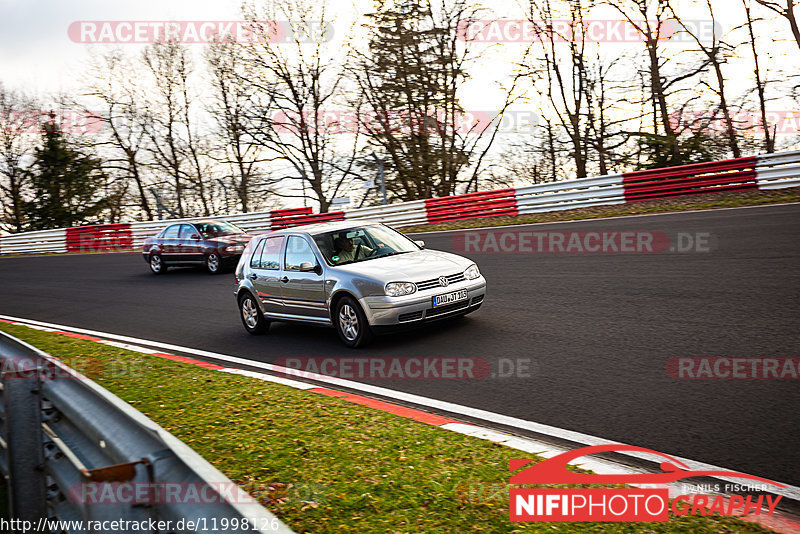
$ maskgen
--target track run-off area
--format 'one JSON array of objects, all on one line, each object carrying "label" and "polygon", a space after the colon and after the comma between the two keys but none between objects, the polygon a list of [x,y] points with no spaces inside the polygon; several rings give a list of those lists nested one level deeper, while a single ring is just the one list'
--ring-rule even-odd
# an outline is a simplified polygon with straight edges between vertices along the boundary
[{"label": "track run-off area", "polygon": [[[314,358],[315,365],[352,359],[471,358],[491,371],[471,377],[381,378],[379,372],[345,378],[639,446],[800,486],[800,380],[779,369],[764,373],[752,360],[800,358],[800,204],[794,204],[419,234],[428,248],[455,252],[474,259],[489,283],[484,307],[465,318],[380,337],[367,347],[353,351],[341,346],[334,329],[274,323],[266,336],[249,336],[242,327],[235,302],[233,273],[214,276],[193,269],[173,269],[164,276],[153,276],[140,254],[58,255],[0,258],[0,314],[173,344],[269,363]],[[711,363],[714,379],[699,371]]]}]

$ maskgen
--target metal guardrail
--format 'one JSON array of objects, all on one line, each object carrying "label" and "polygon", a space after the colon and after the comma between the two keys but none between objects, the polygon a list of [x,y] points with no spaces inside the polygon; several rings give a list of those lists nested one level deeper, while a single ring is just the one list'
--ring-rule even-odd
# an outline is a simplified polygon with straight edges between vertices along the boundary
[{"label": "metal guardrail", "polygon": [[516,196],[518,212],[523,214],[572,209],[599,205],[620,204],[625,203],[625,193],[621,174],[616,174],[557,182],[546,183],[516,188]]},{"label": "metal guardrail", "polygon": [[0,253],[5,254],[22,254],[34,251],[45,253],[62,253],[67,251],[65,236],[65,229],[58,229],[28,232],[0,237]]},{"label": "metal guardrail", "polygon": [[0,332],[0,357],[2,394],[0,398],[0,469],[8,482],[11,518],[41,526],[43,520],[60,521],[58,529],[68,532],[81,532],[80,527],[98,521],[162,522],[168,533],[190,532],[291,533],[289,528],[189,447],[119,398],[47,354],[7,334]]},{"label": "metal guardrail", "polygon": [[[214,217],[236,224],[251,233],[261,233],[275,228],[333,219],[374,220],[397,227],[468,218],[512,214],[525,214],[633,202],[657,198],[727,190],[754,189],[777,189],[800,186],[800,151],[791,151],[730,160],[545,183],[508,189],[414,201],[326,214],[311,214],[309,208],[296,208]],[[32,232],[0,237],[0,254],[14,254],[66,252],[65,228],[40,232]],[[159,221],[133,222],[123,231],[133,250],[140,250],[143,241],[169,224],[194,219],[172,219]],[[100,250],[113,250],[114,237],[105,236],[95,239]],[[93,251],[93,241],[89,238],[86,251]]]},{"label": "metal guardrail", "polygon": [[770,190],[787,188],[800,186],[800,151],[792,151],[756,156],[756,164],[757,178],[760,189]]}]

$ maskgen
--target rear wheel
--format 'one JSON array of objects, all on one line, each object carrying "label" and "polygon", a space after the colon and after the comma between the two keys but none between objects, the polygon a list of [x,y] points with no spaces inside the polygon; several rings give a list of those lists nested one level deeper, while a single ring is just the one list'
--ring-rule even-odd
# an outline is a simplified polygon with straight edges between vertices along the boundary
[{"label": "rear wheel", "polygon": [[245,292],[239,298],[239,310],[243,325],[248,332],[253,335],[260,335],[266,333],[269,327],[269,321],[266,320],[261,312],[255,299],[249,292]]},{"label": "rear wheel", "polygon": [[366,345],[372,340],[373,335],[365,315],[357,302],[352,297],[346,296],[340,299],[337,304],[334,317],[335,326],[341,340],[345,345],[351,348],[355,348]]},{"label": "rear wheel", "polygon": [[149,258],[149,265],[152,273],[156,275],[166,273],[167,267],[163,262],[161,256],[157,254],[151,254]]}]

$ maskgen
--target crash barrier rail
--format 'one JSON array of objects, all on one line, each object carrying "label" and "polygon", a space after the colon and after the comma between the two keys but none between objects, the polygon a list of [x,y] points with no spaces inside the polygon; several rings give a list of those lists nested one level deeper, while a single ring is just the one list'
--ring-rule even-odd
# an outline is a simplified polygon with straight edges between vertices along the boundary
[{"label": "crash barrier rail", "polygon": [[54,230],[35,231],[9,235],[0,237],[0,254],[52,253],[62,253],[67,252],[65,234],[65,229],[52,229]]},{"label": "crash barrier rail", "polygon": [[800,151],[792,151],[756,156],[757,163],[756,170],[757,174],[758,188],[766,190],[787,188],[800,186]]},{"label": "crash barrier rail", "polygon": [[623,175],[626,202],[639,202],[658,198],[732,190],[751,189],[757,188],[756,173],[756,157],[749,157],[722,161],[684,165],[675,167],[631,172]]},{"label": "crash barrier rail", "polygon": [[435,223],[463,219],[510,215],[517,215],[517,209],[514,188],[505,189],[429,199],[425,201],[425,206],[428,222]]},{"label": "crash barrier rail", "polygon": [[563,210],[600,205],[621,204],[625,202],[624,189],[622,182],[622,175],[616,174],[558,182],[545,183],[516,188],[516,198],[518,213],[523,214],[552,211]]},{"label": "crash barrier rail", "polygon": [[[235,224],[253,234],[311,223],[347,220],[373,220],[397,227],[475,218],[534,213],[606,205],[622,204],[675,196],[757,188],[767,190],[800,186],[800,150],[758,156],[546,183],[342,211],[314,214],[310,207],[285,209],[216,217]],[[0,237],[0,254],[19,254],[75,251],[86,252],[139,249],[146,238],[155,234],[166,225],[191,219],[172,219],[109,225],[97,225],[17,234]]]},{"label": "crash barrier rail", "polygon": [[0,469],[8,482],[10,518],[49,528],[37,530],[77,532],[91,521],[134,521],[141,525],[151,521],[162,522],[159,530],[173,532],[203,532],[219,528],[229,532],[292,532],[287,526],[185,444],[119,398],[51,356],[7,334],[0,332],[0,361],[2,365],[0,405]]},{"label": "crash barrier rail", "polygon": [[308,207],[291,209],[281,210],[273,210],[271,213],[271,225],[270,229],[275,230],[307,224],[344,220],[344,212],[340,211],[314,214],[312,212],[312,208]]}]

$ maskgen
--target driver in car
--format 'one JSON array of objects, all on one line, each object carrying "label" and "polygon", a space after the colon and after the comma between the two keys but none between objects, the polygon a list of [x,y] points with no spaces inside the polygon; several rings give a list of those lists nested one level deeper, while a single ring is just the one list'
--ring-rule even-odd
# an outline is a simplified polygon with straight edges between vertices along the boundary
[{"label": "driver in car", "polygon": [[339,236],[334,241],[335,250],[334,255],[334,261],[340,263],[357,259],[356,254],[361,258],[364,258],[370,255],[374,250],[364,245],[354,246],[354,240],[351,238],[347,238],[344,236]]}]

